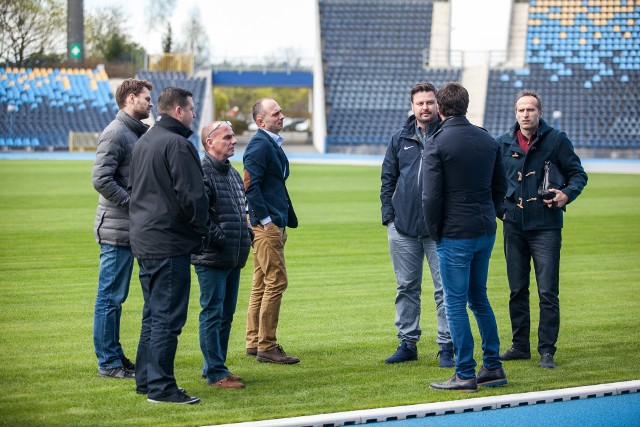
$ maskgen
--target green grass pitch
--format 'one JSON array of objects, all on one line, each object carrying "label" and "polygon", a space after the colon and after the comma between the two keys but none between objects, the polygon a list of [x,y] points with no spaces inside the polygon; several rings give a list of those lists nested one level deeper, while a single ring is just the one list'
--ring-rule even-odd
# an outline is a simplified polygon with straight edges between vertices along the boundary
[{"label": "green grass pitch", "polygon": [[[97,284],[99,248],[92,234],[97,195],[90,182],[91,161],[51,161],[1,160],[0,169],[0,425],[21,426],[190,426],[228,423],[462,399],[470,396],[431,390],[428,383],[448,378],[454,371],[436,367],[435,316],[429,278],[425,277],[422,319],[423,334],[417,362],[386,366],[383,361],[397,346],[394,324],[395,283],[388,252],[385,229],[380,223],[380,167],[292,164],[288,187],[301,223],[298,229],[290,230],[286,251],[290,283],[284,297],[278,334],[284,350],[302,359],[298,366],[264,365],[244,355],[245,318],[251,279],[251,260],[243,272],[238,306],[231,337],[228,365],[248,386],[240,391],[208,388],[200,375],[202,361],[198,340],[199,289],[194,272],[188,321],[180,337],[175,366],[179,385],[202,400],[199,406],[152,405],[134,391],[134,381],[98,378],[92,339],[93,307]],[[481,391],[473,397],[498,395],[640,379],[640,175],[591,174],[587,188],[566,212],[561,265],[561,329],[555,370],[541,370],[536,354],[532,360],[505,363],[509,386]],[[507,283],[500,227],[491,263],[488,292],[496,314],[503,350],[510,344]],[[121,338],[126,354],[134,359],[139,333],[142,299],[136,268],[122,316]],[[537,297],[534,285],[531,297],[533,324],[537,324]],[[473,320],[476,337],[476,359],[480,361],[479,341]],[[532,346],[536,346],[536,327],[532,331]]]}]

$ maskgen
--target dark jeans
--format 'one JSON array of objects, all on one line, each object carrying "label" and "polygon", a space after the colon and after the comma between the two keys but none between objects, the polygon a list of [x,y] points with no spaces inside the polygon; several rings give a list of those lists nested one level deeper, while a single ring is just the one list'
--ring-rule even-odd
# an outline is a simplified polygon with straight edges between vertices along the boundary
[{"label": "dark jeans", "polygon": [[140,268],[139,274],[144,300],[142,324],[136,362],[136,382],[138,390],[146,390],[149,398],[158,398],[176,393],[178,389],[174,375],[174,362],[179,335],[186,321],[190,289],[190,255],[184,255],[163,259],[138,259]]},{"label": "dark jeans", "polygon": [[241,270],[239,268],[233,269],[220,269],[206,266],[196,265],[195,270],[197,274],[200,287],[200,303],[202,310],[199,316],[199,333],[200,345],[204,359],[203,375],[207,377],[208,383],[214,383],[232,374],[225,365],[227,356],[228,344],[233,318],[236,308]]},{"label": "dark jeans", "polygon": [[524,231],[511,223],[503,223],[504,237],[504,248],[510,292],[509,308],[512,327],[512,344],[515,348],[526,351],[530,351],[530,313],[529,292],[531,265],[531,258],[533,261],[539,298],[540,312],[538,330],[538,352],[555,354],[560,324],[559,293],[559,273],[561,242],[561,229],[532,231]]}]

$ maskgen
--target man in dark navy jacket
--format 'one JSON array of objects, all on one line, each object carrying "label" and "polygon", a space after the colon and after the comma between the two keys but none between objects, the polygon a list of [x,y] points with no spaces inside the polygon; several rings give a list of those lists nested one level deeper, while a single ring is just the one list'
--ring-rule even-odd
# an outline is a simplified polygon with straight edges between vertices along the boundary
[{"label": "man in dark navy jacket", "polygon": [[[496,236],[496,215],[506,191],[506,180],[498,143],[483,129],[472,125],[465,116],[470,98],[467,91],[460,83],[448,83],[437,92],[437,99],[440,115],[443,120],[440,128],[426,145],[423,157],[423,206],[426,224],[429,234],[436,242],[442,280],[445,293],[445,307],[453,341],[456,362],[455,373],[447,382],[431,384],[431,388],[475,392],[478,385],[493,386],[507,384],[499,353],[500,344],[495,317],[487,296],[486,286],[489,262]],[[473,357],[474,342],[467,312],[467,304],[475,316],[482,339],[483,365],[476,378],[476,363]]]},{"label": "man in dark navy jacket", "polygon": [[248,144],[243,157],[244,169],[244,181],[250,221],[255,235],[253,243],[254,275],[247,316],[246,355],[257,356],[257,361],[284,364],[294,364],[299,362],[298,358],[287,355],[278,343],[276,334],[282,297],[288,283],[284,254],[284,249],[287,238],[286,227],[295,228],[298,223],[285,183],[290,171],[287,157],[281,147],[283,138],[279,134],[283,127],[284,114],[276,101],[267,97],[257,101],[253,107],[253,117],[259,128]]},{"label": "man in dark navy jacket", "polygon": [[181,88],[167,87],[160,94],[158,100],[159,115],[154,126],[140,139],[133,150],[129,184],[131,195],[129,207],[131,248],[140,266],[139,276],[144,299],[142,325],[136,363],[136,392],[148,395],[148,401],[181,404],[199,403],[199,398],[189,396],[177,386],[174,374],[174,362],[179,336],[187,318],[191,279],[190,254],[202,250],[206,240],[209,202],[205,191],[200,160],[196,149],[187,139],[192,133],[189,128],[195,115],[192,93]]},{"label": "man in dark navy jacket", "polygon": [[396,311],[395,324],[400,342],[394,354],[385,360],[385,363],[400,363],[419,359],[417,346],[422,334],[420,323],[422,284],[424,260],[427,259],[433,284],[437,318],[437,329],[436,342],[439,346],[440,367],[447,368],[455,366],[453,358],[453,346],[445,312],[444,295],[440,274],[435,242],[429,236],[424,219],[421,203],[422,182],[420,178],[422,169],[421,158],[425,142],[438,128],[440,122],[436,99],[436,89],[430,82],[420,82],[411,89],[411,107],[413,114],[406,119],[404,126],[394,133],[388,146],[382,166],[380,191],[382,222],[387,228],[389,250],[397,284],[395,303]]},{"label": "man in dark navy jacket", "polygon": [[[502,356],[503,360],[531,359],[529,290],[532,259],[534,264],[540,309],[537,350],[540,355],[540,367],[550,369],[556,367],[554,359],[560,324],[559,285],[560,255],[562,241],[563,213],[567,205],[578,197],[587,183],[588,178],[570,140],[565,133],[550,126],[542,119],[542,101],[535,91],[523,90],[517,95],[515,105],[516,124],[506,133],[498,137],[508,182],[508,190],[504,200],[503,219],[504,249],[510,292],[509,308],[512,327],[512,345]],[[559,169],[566,179],[566,186],[561,189],[551,189],[552,197],[544,198],[539,195],[539,190],[544,174],[544,165],[548,160]]]}]

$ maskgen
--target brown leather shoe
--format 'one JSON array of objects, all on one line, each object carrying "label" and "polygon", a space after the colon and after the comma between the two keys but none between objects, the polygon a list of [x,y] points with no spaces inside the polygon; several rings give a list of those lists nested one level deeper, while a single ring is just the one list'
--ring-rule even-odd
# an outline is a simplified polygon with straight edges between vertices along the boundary
[{"label": "brown leather shoe", "polygon": [[241,381],[242,379],[241,377],[237,375],[232,374],[227,377],[228,378],[232,381]]},{"label": "brown leather shoe", "polygon": [[258,349],[256,348],[246,348],[246,355],[249,356],[256,356],[258,352]]},{"label": "brown leather shoe", "polygon": [[219,388],[232,389],[244,388],[246,386],[242,383],[231,379],[231,375],[213,383],[208,384]]},{"label": "brown leather shoe", "polygon": [[265,352],[258,351],[256,359],[260,362],[264,362],[280,364],[295,364],[300,362],[300,359],[292,356],[287,356],[280,345],[277,346]]}]

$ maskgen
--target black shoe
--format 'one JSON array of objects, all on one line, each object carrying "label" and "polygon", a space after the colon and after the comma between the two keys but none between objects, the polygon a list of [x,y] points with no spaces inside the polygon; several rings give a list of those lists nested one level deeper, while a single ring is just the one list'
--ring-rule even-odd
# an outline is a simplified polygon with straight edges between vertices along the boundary
[{"label": "black shoe", "polygon": [[124,368],[124,367],[120,366],[112,369],[102,370],[104,369],[98,369],[97,375],[101,377],[115,378],[122,379],[135,379],[135,373]]},{"label": "black shoe", "polygon": [[505,385],[507,384],[507,378],[503,368],[499,368],[494,370],[488,370],[482,366],[477,375],[476,380],[478,386],[484,386],[489,387]]},{"label": "black shoe", "polygon": [[156,398],[148,398],[147,401],[154,403],[161,403],[184,404],[196,404],[200,402],[200,398],[189,396],[183,392],[179,391],[170,395]]},{"label": "black shoe", "polygon": [[453,348],[448,348],[443,346],[438,353],[439,361],[439,367],[446,368],[455,367],[454,355]]},{"label": "black shoe", "polygon": [[[148,392],[146,389],[140,389],[136,388],[136,393],[141,395],[145,395],[149,393]],[[178,388],[178,391],[186,394],[186,390],[183,388]]]},{"label": "black shoe", "polygon": [[550,353],[543,353],[541,356],[540,362],[540,366],[543,368],[552,369],[556,368],[556,366],[553,359],[554,356]]},{"label": "black shoe", "polygon": [[415,343],[411,343],[402,341],[397,348],[394,354],[386,359],[384,363],[390,364],[407,362],[408,361],[414,361],[418,359],[417,347]]},{"label": "black shoe", "polygon": [[459,391],[472,393],[477,391],[477,383],[476,378],[465,380],[461,379],[454,374],[448,381],[441,383],[431,383],[430,387],[435,389]]},{"label": "black shoe", "polygon": [[123,367],[128,370],[131,371],[135,372],[135,364],[131,362],[128,358],[124,357],[121,360]]},{"label": "black shoe", "polygon": [[512,346],[505,353],[500,356],[502,360],[508,361],[509,360],[527,360],[531,359],[531,352],[527,351],[520,350]]}]

